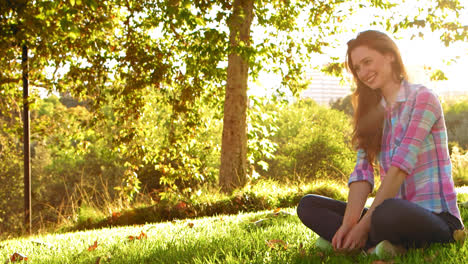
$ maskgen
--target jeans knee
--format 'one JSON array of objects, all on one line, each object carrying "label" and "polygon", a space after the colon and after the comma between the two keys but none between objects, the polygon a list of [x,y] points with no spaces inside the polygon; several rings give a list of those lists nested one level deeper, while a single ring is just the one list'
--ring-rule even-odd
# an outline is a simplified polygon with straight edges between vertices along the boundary
[{"label": "jeans knee", "polygon": [[396,218],[400,217],[402,217],[398,215],[398,210],[401,200],[396,198],[385,199],[379,206],[377,206],[372,215],[372,225],[375,226],[380,226],[385,228],[389,228],[391,226],[396,223],[395,222]]},{"label": "jeans knee", "polygon": [[300,218],[309,211],[310,211],[313,206],[314,200],[316,199],[314,195],[309,194],[301,198],[301,199],[297,207],[297,214],[299,218]]}]

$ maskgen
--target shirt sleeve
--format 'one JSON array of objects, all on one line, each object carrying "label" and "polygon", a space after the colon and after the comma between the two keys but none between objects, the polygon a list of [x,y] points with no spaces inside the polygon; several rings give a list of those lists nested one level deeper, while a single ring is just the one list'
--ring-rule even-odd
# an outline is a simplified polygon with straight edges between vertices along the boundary
[{"label": "shirt sleeve", "polygon": [[406,131],[400,145],[395,150],[392,160],[391,165],[401,169],[410,175],[415,167],[420,149],[422,144],[432,129],[434,125],[441,116],[442,110],[440,103],[436,96],[431,92],[424,88],[423,90],[419,90],[417,94],[414,102],[412,111]]},{"label": "shirt sleeve", "polygon": [[362,149],[358,149],[357,154],[357,159],[356,164],[354,170],[350,176],[348,183],[348,187],[351,183],[358,181],[366,181],[370,183],[373,190],[374,184],[374,177],[373,168],[370,164],[366,158],[366,154],[364,150]]}]

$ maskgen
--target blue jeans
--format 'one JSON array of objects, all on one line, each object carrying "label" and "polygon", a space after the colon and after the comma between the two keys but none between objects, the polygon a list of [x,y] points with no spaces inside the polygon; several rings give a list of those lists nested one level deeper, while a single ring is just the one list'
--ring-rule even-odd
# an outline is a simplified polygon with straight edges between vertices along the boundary
[{"label": "blue jeans", "polygon": [[[371,248],[380,242],[384,240],[407,247],[425,247],[432,243],[446,243],[454,241],[452,235],[454,230],[463,228],[459,219],[447,212],[437,214],[406,200],[398,199],[387,199],[378,206],[375,209],[371,219],[371,227],[365,249]],[[347,203],[331,199],[323,196],[315,195],[306,195],[301,200],[297,209],[297,213],[302,222],[320,236],[330,242],[342,223]],[[367,208],[364,208],[363,215],[367,212]]]}]

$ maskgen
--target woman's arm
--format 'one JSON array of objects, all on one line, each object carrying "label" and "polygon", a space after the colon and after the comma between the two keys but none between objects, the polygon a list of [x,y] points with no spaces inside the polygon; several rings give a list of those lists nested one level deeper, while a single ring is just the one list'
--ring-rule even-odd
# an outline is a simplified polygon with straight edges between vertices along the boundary
[{"label": "woman's arm", "polygon": [[349,231],[358,223],[361,217],[364,206],[368,196],[371,191],[371,184],[366,181],[358,181],[350,184],[349,189],[348,197],[348,201],[345,213],[342,224],[340,228],[335,234],[332,240],[332,244],[335,249],[341,249],[343,245],[343,240],[346,236]]},{"label": "woman's arm", "polygon": [[371,191],[371,185],[366,181],[359,181],[357,182],[353,182],[350,186],[348,197],[348,202],[344,216],[343,223],[354,225],[358,223],[361,217],[364,206],[369,195]]},{"label": "woman's arm", "polygon": [[372,214],[376,207],[381,204],[385,200],[390,198],[394,198],[397,194],[399,190],[407,175],[407,173],[399,168],[394,166],[391,166],[384,178],[384,179],[381,185],[371,206],[361,221],[363,221],[370,229],[370,222]]},{"label": "woman's arm", "polygon": [[344,239],[343,246],[344,249],[351,249],[360,248],[364,246],[368,236],[370,230],[371,220],[372,215],[376,207],[381,204],[384,200],[395,197],[399,190],[407,175],[407,173],[399,168],[392,165],[388,171],[381,185],[371,206],[366,213],[362,219],[353,228]]}]

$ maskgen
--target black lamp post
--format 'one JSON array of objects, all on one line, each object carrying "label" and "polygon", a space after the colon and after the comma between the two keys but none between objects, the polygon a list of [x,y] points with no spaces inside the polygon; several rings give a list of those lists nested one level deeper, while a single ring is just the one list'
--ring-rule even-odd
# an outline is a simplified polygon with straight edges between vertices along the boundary
[{"label": "black lamp post", "polygon": [[32,210],[31,203],[31,181],[30,148],[30,123],[29,100],[28,75],[29,71],[28,62],[28,49],[25,43],[22,48],[22,60],[23,82],[23,120],[24,152],[24,199],[25,221],[25,226],[27,231],[31,233],[32,224],[31,211]]}]

